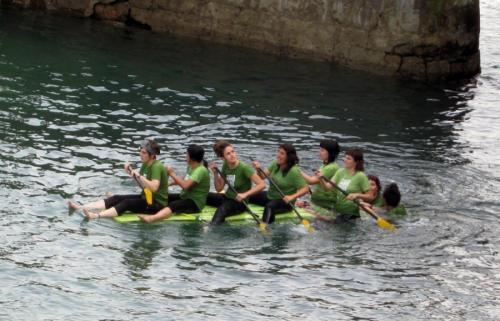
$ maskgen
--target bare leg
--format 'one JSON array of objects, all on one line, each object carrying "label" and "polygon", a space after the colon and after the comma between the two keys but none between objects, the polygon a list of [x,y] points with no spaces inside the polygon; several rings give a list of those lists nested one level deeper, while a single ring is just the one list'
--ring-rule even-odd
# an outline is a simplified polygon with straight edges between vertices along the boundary
[{"label": "bare leg", "polygon": [[98,209],[102,210],[105,209],[105,205],[104,200],[98,200],[100,201],[96,201],[82,205],[82,208],[91,209]]},{"label": "bare leg", "polygon": [[68,203],[68,208],[73,210],[77,210],[82,208],[83,206],[78,204],[75,202],[71,200],[69,200]]},{"label": "bare leg", "polygon": [[328,217],[322,215],[310,208],[304,208],[305,211],[314,215],[316,219],[323,221],[332,221],[332,219]]},{"label": "bare leg", "polygon": [[113,207],[110,208],[105,210],[98,213],[93,212],[86,208],[83,208],[83,212],[87,218],[92,219],[93,219],[101,217],[116,217],[118,214],[115,208]]},{"label": "bare leg", "polygon": [[71,209],[77,210],[80,209],[92,209],[103,210],[105,209],[105,205],[104,200],[101,200],[89,203],[82,205],[77,204],[77,203],[70,200],[69,202],[68,200],[68,207]]},{"label": "bare leg", "polygon": [[89,219],[94,219],[99,217],[99,214],[97,213],[92,212],[89,210],[85,208],[83,208],[83,212],[85,216]]},{"label": "bare leg", "polygon": [[153,215],[138,215],[139,218],[143,221],[148,223],[152,223],[160,220],[165,219],[171,216],[172,214],[172,209],[171,211],[170,207],[166,207]]}]

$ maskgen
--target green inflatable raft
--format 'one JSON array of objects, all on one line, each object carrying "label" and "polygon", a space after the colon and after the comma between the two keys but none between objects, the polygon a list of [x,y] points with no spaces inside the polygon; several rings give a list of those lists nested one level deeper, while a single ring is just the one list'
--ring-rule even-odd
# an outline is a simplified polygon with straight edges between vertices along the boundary
[{"label": "green inflatable raft", "polygon": [[[192,214],[176,214],[162,221],[165,222],[186,222],[193,221],[210,222],[216,210],[216,207],[206,206],[200,213]],[[245,211],[244,213],[232,216],[226,218],[226,222],[235,224],[252,223],[256,223],[252,216],[252,215]],[[137,213],[125,213],[120,216],[114,217],[114,220],[121,223],[136,222],[140,221]],[[295,211],[277,214],[275,218],[275,222],[291,221],[296,220],[298,223],[298,218]],[[298,207],[297,209],[301,216],[305,219],[311,220],[315,218],[313,215]],[[261,217],[264,208],[256,205],[250,204],[250,209],[260,217]]]}]

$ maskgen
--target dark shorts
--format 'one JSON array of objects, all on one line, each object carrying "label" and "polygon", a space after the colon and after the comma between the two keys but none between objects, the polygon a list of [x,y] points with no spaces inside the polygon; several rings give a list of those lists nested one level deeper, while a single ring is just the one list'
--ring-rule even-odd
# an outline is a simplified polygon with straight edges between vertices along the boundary
[{"label": "dark shorts", "polygon": [[200,212],[196,204],[193,200],[189,199],[181,199],[179,194],[169,194],[168,197],[168,203],[167,207],[171,208],[172,213],[196,213]]},{"label": "dark shorts", "polygon": [[292,210],[292,207],[281,199],[269,199],[267,196],[267,191],[262,191],[255,194],[250,197],[249,200],[251,203],[259,205],[264,207],[264,211],[262,215],[262,220],[266,223],[270,223],[274,222],[276,214],[287,212]]},{"label": "dark shorts", "polygon": [[340,224],[352,221],[360,218],[360,216],[359,215],[351,214],[344,214],[340,213],[342,214],[338,214],[332,223],[335,224]]},{"label": "dark shorts", "polygon": [[246,206],[241,202],[228,198],[224,195],[216,193],[209,193],[207,197],[207,205],[218,207],[212,219],[211,224],[214,225],[218,225],[224,223],[226,217],[242,213],[246,210]]},{"label": "dark shorts", "polygon": [[155,202],[151,205],[148,205],[146,201],[141,195],[133,194],[131,195],[115,195],[111,197],[104,200],[105,208],[108,209],[114,207],[118,214],[120,215],[128,211],[138,213],[152,214],[157,212],[164,208],[163,206]]}]

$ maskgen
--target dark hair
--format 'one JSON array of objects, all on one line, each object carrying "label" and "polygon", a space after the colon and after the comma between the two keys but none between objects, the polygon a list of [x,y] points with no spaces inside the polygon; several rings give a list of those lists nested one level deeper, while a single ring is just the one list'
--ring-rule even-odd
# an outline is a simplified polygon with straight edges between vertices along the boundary
[{"label": "dark hair", "polygon": [[346,155],[348,155],[352,157],[356,164],[355,170],[358,171],[364,171],[364,162],[363,153],[361,149],[357,148],[351,148],[346,151]]},{"label": "dark hair", "polygon": [[385,202],[385,204],[389,206],[394,207],[398,206],[399,202],[400,202],[401,196],[398,186],[396,183],[391,183],[385,187],[383,194],[383,198]]},{"label": "dark hair", "polygon": [[202,162],[204,166],[206,166],[206,162],[204,159],[204,152],[205,154],[204,148],[198,145],[193,144],[188,146],[187,151],[188,154],[190,159],[195,161],[198,162]]},{"label": "dark hair", "polygon": [[340,151],[340,147],[337,141],[333,140],[321,140],[320,143],[320,147],[325,149],[328,153],[328,159],[326,163],[327,164],[331,163],[335,161]]},{"label": "dark hair", "polygon": [[160,154],[160,147],[157,142],[153,139],[145,139],[141,144],[141,148],[143,148],[147,151],[150,156],[155,156]]},{"label": "dark hair", "polygon": [[373,175],[367,175],[368,179],[374,181],[377,187],[378,191],[379,192],[380,192],[382,188],[381,189],[381,184],[379,178],[377,176]]},{"label": "dark hair", "polygon": [[223,157],[224,155],[224,149],[225,151],[226,147],[231,146],[231,143],[225,140],[218,140],[214,143],[213,148],[213,150],[218,157]]},{"label": "dark hair", "polygon": [[[282,170],[283,174],[283,176],[287,176],[286,175],[291,168],[295,165],[299,163],[299,159],[297,155],[296,150],[292,144],[285,143],[279,145],[279,148],[284,150],[285,151],[287,156],[285,168]],[[278,169],[280,168],[277,165]]]}]

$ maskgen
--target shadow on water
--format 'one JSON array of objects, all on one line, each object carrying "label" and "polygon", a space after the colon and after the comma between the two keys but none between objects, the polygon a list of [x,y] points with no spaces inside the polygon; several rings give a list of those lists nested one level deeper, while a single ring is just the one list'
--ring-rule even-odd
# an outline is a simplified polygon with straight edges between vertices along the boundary
[{"label": "shadow on water", "polygon": [[148,227],[142,227],[137,230],[138,235],[136,236],[135,240],[123,254],[123,264],[128,268],[131,280],[134,280],[149,278],[143,274],[150,267],[153,262],[153,259],[162,248],[161,243],[159,240],[159,235],[156,233],[152,233],[152,231],[155,227],[146,226]]},{"label": "shadow on water", "polygon": [[[131,279],[136,280],[150,278],[145,272],[153,265],[156,256],[167,253],[171,257],[180,261],[185,262],[181,266],[186,269],[196,268],[190,267],[197,258],[204,257],[200,251],[201,239],[200,237],[203,233],[203,224],[187,222],[182,224],[176,224],[160,223],[152,225],[139,223],[134,227],[134,231],[129,236],[135,239],[127,250],[124,252],[123,263],[129,271]],[[171,235],[165,239],[163,235],[172,233],[175,227],[175,238]],[[162,242],[168,242],[163,245]]]}]

